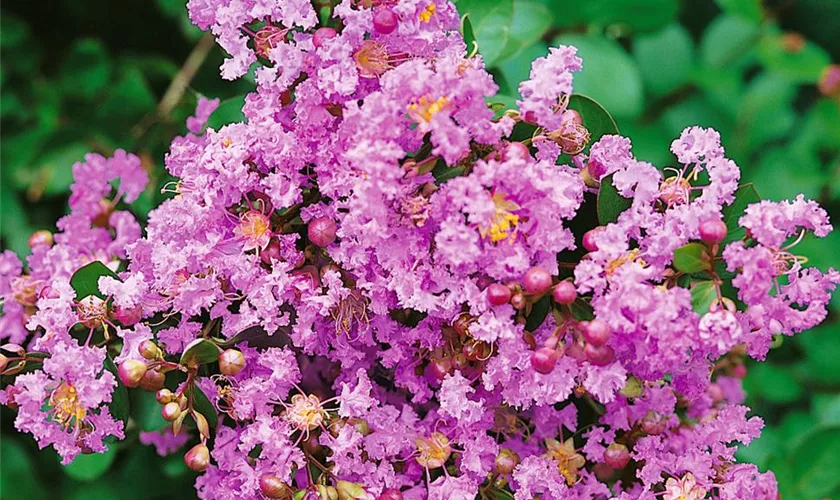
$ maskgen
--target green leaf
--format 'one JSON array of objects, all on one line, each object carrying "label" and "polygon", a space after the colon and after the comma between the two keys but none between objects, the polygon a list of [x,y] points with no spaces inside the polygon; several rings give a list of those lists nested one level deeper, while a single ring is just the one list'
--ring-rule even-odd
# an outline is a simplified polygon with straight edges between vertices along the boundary
[{"label": "green leaf", "polygon": [[532,332],[541,326],[551,309],[551,301],[550,297],[546,296],[534,303],[525,325],[525,330]]},{"label": "green leaf", "polygon": [[513,0],[500,0],[489,2],[482,0],[459,0],[457,6],[462,15],[469,14],[474,31],[474,35],[478,43],[480,51],[488,68],[495,65],[505,49],[510,39],[510,27],[513,17]]},{"label": "green leaf", "polygon": [[25,41],[29,34],[29,27],[26,22],[5,9],[1,18],[0,16],[0,45],[5,49],[19,46]]},{"label": "green leaf", "polygon": [[218,360],[219,356],[219,348],[211,341],[204,339],[196,339],[187,345],[181,357],[180,362],[182,365],[189,366],[212,363]]},{"label": "green leaf", "polygon": [[112,65],[108,53],[101,41],[90,39],[77,40],[70,48],[69,51],[62,61],[60,86],[63,93],[67,95],[84,99],[92,99],[99,91],[104,89],[111,79]]},{"label": "green leaf", "polygon": [[143,391],[133,391],[132,396],[133,419],[136,421],[138,428],[142,431],[147,432],[158,431],[166,427],[170,424],[163,418],[161,412],[161,405],[156,401],[154,393]]},{"label": "green leaf", "polygon": [[554,40],[558,44],[572,45],[578,47],[578,54],[585,62],[583,69],[575,74],[575,90],[598,101],[614,115],[619,118],[636,118],[643,112],[644,100],[642,77],[635,60],[616,42],[598,34],[583,35],[575,34],[565,34]]},{"label": "green leaf", "polygon": [[691,302],[693,310],[700,315],[707,313],[712,302],[717,298],[716,289],[712,281],[701,281],[693,284],[690,289],[691,295]]},{"label": "green leaf", "polygon": [[202,413],[207,420],[210,427],[215,428],[218,423],[218,416],[213,405],[205,393],[195,384],[193,386],[192,393],[194,408],[201,413]]},{"label": "green leaf", "polygon": [[127,389],[118,376],[117,368],[112,359],[108,356],[105,357],[104,368],[113,374],[117,382],[117,386],[112,395],[112,399],[109,405],[109,409],[111,416],[127,424],[130,413],[130,408],[129,397]]},{"label": "green leaf", "polygon": [[570,99],[568,108],[576,111],[580,114],[583,124],[590,133],[590,144],[597,142],[603,135],[614,135],[619,134],[619,130],[614,119],[606,109],[602,105],[592,98],[585,95],[577,94],[573,94]]},{"label": "green leaf", "polygon": [[120,280],[117,274],[99,261],[94,261],[76,270],[69,281],[76,294],[76,298],[80,300],[91,295],[94,295],[102,299],[106,298],[100,291],[98,287],[98,281],[100,277],[107,276]]},{"label": "green leaf", "polygon": [[2,459],[2,467],[0,467],[0,497],[8,499],[19,498],[30,500],[40,500],[48,498],[45,484],[38,479],[38,470],[33,466],[32,455],[28,454],[26,450],[20,443],[19,439],[11,433],[4,431],[3,436],[0,440],[0,455]]},{"label": "green leaf", "polygon": [[464,14],[461,19],[461,31],[466,47],[466,52],[468,56],[478,51],[478,45],[473,27],[468,14]]},{"label": "green leaf", "polygon": [[632,205],[632,200],[621,196],[613,184],[613,176],[609,175],[601,179],[599,192],[597,198],[597,208],[598,220],[601,225],[605,225],[616,221],[621,213]]},{"label": "green leaf", "polygon": [[807,198],[819,199],[823,188],[829,180],[829,173],[821,168],[819,159],[814,151],[802,151],[792,148],[774,147],[766,151],[757,162],[757,166],[748,172],[750,178],[755,184],[757,189],[768,199],[791,199],[801,193]]},{"label": "green leaf", "polygon": [[73,142],[47,152],[37,160],[35,167],[37,171],[37,179],[43,186],[43,194],[50,196],[59,195],[68,191],[73,181],[72,167],[75,162],[83,160],[85,155],[90,152],[91,148],[83,142]]},{"label": "green leaf", "polygon": [[676,269],[682,272],[689,274],[696,273],[710,269],[708,250],[705,245],[696,242],[687,244],[675,250],[673,263]]},{"label": "green leaf", "polygon": [[212,128],[217,131],[226,125],[246,121],[245,115],[241,112],[245,101],[245,95],[241,95],[223,101],[210,117],[207,122],[207,127]]},{"label": "green leaf", "polygon": [[519,96],[519,89],[521,82],[530,79],[530,74],[532,61],[547,55],[549,51],[548,46],[542,42],[538,42],[523,49],[518,55],[507,60],[501,63],[498,67],[507,82],[510,86],[510,92]]},{"label": "green leaf", "polygon": [[746,234],[746,230],[740,226],[738,221],[743,214],[746,208],[751,204],[762,201],[752,182],[738,187],[734,194],[735,199],[732,204],[725,206],[722,210],[723,220],[727,228],[727,236],[721,244],[725,245],[731,242],[743,239]]},{"label": "green leaf", "polygon": [[736,139],[749,151],[759,151],[765,142],[783,137],[794,127],[797,117],[793,107],[793,102],[797,92],[796,86],[789,80],[782,76],[770,73],[765,73],[757,76],[750,83],[744,95],[737,114],[738,125]]},{"label": "green leaf", "polygon": [[551,27],[553,20],[553,13],[548,7],[535,0],[514,0],[513,7],[513,14],[510,26],[510,39],[504,51],[499,57],[499,61],[507,61],[515,59],[521,59],[529,65],[534,59],[524,57],[522,52],[538,42]]},{"label": "green leaf", "polygon": [[72,463],[63,468],[66,475],[74,479],[82,481],[92,481],[98,478],[107,472],[116,457],[117,452],[116,447],[111,445],[106,452],[102,453],[82,454],[76,457]]},{"label": "green leaf", "polygon": [[710,23],[703,36],[700,45],[700,51],[701,59],[709,69],[720,69],[730,67],[736,67],[740,68],[748,64],[755,54],[754,50],[759,40],[760,31],[755,25],[740,17],[723,14]]},{"label": "green leaf", "polygon": [[744,381],[744,388],[751,400],[763,400],[775,404],[786,404],[794,402],[801,397],[803,390],[801,385],[788,368],[767,363],[755,363],[750,365],[748,374]]},{"label": "green leaf", "polygon": [[755,24],[759,24],[763,17],[763,13],[761,5],[761,0],[715,0],[722,10],[726,12],[740,17]]},{"label": "green leaf", "polygon": [[821,76],[823,69],[831,63],[831,56],[824,50],[812,42],[806,40],[799,50],[791,50],[786,47],[782,34],[775,33],[763,37],[759,45],[758,54],[761,61],[767,69],[798,83],[816,84]]},{"label": "green leaf", "polygon": [[840,461],[840,425],[830,427],[818,428],[800,443],[789,458],[792,475],[795,481],[792,485],[793,493],[792,498],[817,499],[827,496],[840,486],[840,474],[837,474],[837,465]]},{"label": "green leaf", "polygon": [[660,31],[638,36],[633,42],[633,54],[637,62],[647,89],[654,95],[663,95],[678,88],[689,81],[693,65],[694,55],[694,48],[691,36],[681,24],[673,24]]}]

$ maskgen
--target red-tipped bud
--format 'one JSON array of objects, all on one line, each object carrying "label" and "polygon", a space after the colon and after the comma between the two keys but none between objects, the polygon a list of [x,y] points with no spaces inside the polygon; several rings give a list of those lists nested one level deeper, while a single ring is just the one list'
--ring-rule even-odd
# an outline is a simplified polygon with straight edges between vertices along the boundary
[{"label": "red-tipped bud", "polygon": [[558,352],[554,349],[546,347],[541,347],[533,352],[531,356],[531,364],[535,371],[542,374],[550,374],[554,369],[559,356]]},{"label": "red-tipped bud", "polygon": [[173,393],[168,389],[164,388],[156,391],[156,399],[158,403],[164,405],[171,402],[175,401],[176,397],[174,393]]},{"label": "red-tipped bud", "polygon": [[203,444],[197,444],[184,455],[184,460],[188,468],[196,472],[202,472],[206,470],[210,463],[210,456],[209,449]]},{"label": "red-tipped bud", "polygon": [[139,322],[142,318],[142,313],[143,311],[141,306],[136,306],[132,308],[124,308],[119,306],[115,306],[111,313],[112,318],[126,326],[131,326]]},{"label": "red-tipped bud", "polygon": [[403,500],[403,496],[400,490],[395,488],[390,488],[383,491],[377,498],[377,500]]},{"label": "red-tipped bud", "polygon": [[523,288],[527,294],[538,295],[545,293],[552,285],[552,277],[550,273],[544,269],[537,267],[533,267],[525,275],[523,279]]},{"label": "red-tipped bud", "polygon": [[123,384],[127,387],[132,388],[137,387],[146,373],[147,367],[143,361],[129,359],[122,362],[118,368],[118,375]]},{"label": "red-tipped bud", "polygon": [[628,449],[624,444],[614,443],[607,447],[603,455],[604,462],[610,467],[614,469],[620,469],[625,467],[629,462],[630,458],[630,454]]},{"label": "red-tipped bud", "polygon": [[259,484],[261,493],[267,498],[272,499],[281,499],[283,500],[292,499],[294,492],[291,487],[281,480],[278,476],[270,474],[266,474],[260,477]]},{"label": "red-tipped bud", "polygon": [[582,239],[582,244],[585,249],[590,252],[598,251],[598,247],[594,239],[594,238],[598,231],[603,229],[599,227],[588,231],[585,233]]},{"label": "red-tipped bud", "polygon": [[381,8],[374,14],[373,23],[374,30],[381,34],[389,34],[395,31],[398,25],[399,19],[397,15],[390,8]]},{"label": "red-tipped bud", "polygon": [[246,365],[244,354],[240,351],[235,349],[227,349],[220,354],[219,359],[219,367],[222,374],[229,376],[236,376]]},{"label": "red-tipped bud", "polygon": [[151,392],[155,392],[162,388],[165,382],[165,375],[160,372],[157,369],[147,370],[147,371],[140,381],[139,386],[142,389]]},{"label": "red-tipped bud", "polygon": [[164,419],[169,422],[173,422],[179,418],[182,412],[179,404],[173,401],[168,403],[163,406],[161,410],[161,414]]},{"label": "red-tipped bud", "polygon": [[747,370],[745,366],[742,364],[737,364],[739,365],[735,365],[732,369],[732,376],[736,378],[741,379],[745,378],[747,374]]},{"label": "red-tipped bud", "polygon": [[641,421],[641,430],[649,435],[659,435],[666,431],[667,424],[667,418],[663,415],[657,412],[649,411]]},{"label": "red-tipped bud", "polygon": [[725,223],[721,220],[709,220],[700,224],[699,231],[701,240],[708,244],[716,244],[721,242],[727,237],[727,228]]},{"label": "red-tipped bud", "polygon": [[322,248],[326,247],[335,241],[337,228],[335,221],[330,218],[324,217],[319,217],[309,222],[308,229],[308,239],[315,245]]},{"label": "red-tipped bud", "polygon": [[512,450],[505,448],[501,448],[495,459],[495,470],[498,474],[505,475],[511,474],[515,468],[521,461],[520,456]]},{"label": "red-tipped bud", "polygon": [[615,359],[615,353],[611,346],[596,346],[593,344],[587,344],[584,350],[587,361],[596,366],[605,366],[611,364]]},{"label": "red-tipped bud", "polygon": [[39,230],[32,233],[28,241],[30,248],[34,250],[37,247],[50,247],[54,244],[54,240],[53,235],[50,231],[46,230]]},{"label": "red-tipped bud", "polygon": [[582,324],[584,338],[588,344],[599,347],[605,345],[608,341],[611,335],[611,331],[609,325],[601,320],[595,319],[593,320]]},{"label": "red-tipped bud", "polygon": [[138,351],[143,358],[148,360],[153,361],[161,359],[163,355],[162,351],[153,341],[149,340],[143,340],[138,347]]},{"label": "red-tipped bud", "polygon": [[510,301],[512,294],[510,288],[501,284],[495,283],[488,286],[486,290],[487,298],[489,303],[494,306],[498,306],[506,304]]},{"label": "red-tipped bud", "polygon": [[277,238],[272,238],[269,242],[265,249],[260,252],[260,257],[262,262],[269,265],[275,260],[281,260],[281,251],[280,244]]},{"label": "red-tipped bud", "polygon": [[566,305],[574,303],[577,298],[577,292],[573,283],[567,280],[564,280],[555,285],[552,294],[554,300],[557,304]]},{"label": "red-tipped bud", "polygon": [[312,39],[313,45],[317,48],[321,48],[327,40],[333,39],[338,35],[335,29],[326,27],[322,27],[315,31]]},{"label": "red-tipped bud", "polygon": [[524,295],[521,293],[515,293],[510,300],[511,305],[517,310],[521,310],[525,308],[527,302]]},{"label": "red-tipped bud", "polygon": [[526,160],[531,158],[530,152],[529,148],[520,142],[509,142],[505,147],[503,154],[503,160],[509,160],[513,159]]},{"label": "red-tipped bud", "polygon": [[818,86],[819,90],[823,95],[833,97],[840,96],[840,65],[834,64],[826,67],[823,71]]}]

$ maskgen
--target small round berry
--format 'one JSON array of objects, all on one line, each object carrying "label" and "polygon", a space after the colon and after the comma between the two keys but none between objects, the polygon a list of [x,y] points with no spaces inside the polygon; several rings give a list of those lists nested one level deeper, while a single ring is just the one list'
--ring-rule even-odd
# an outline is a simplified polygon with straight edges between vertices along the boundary
[{"label": "small round berry", "polygon": [[531,356],[531,364],[535,371],[542,374],[549,374],[554,370],[558,357],[559,357],[558,352],[554,349],[546,347],[541,347],[533,352]]},{"label": "small round berry", "polygon": [[630,461],[630,454],[628,449],[625,445],[618,443],[613,443],[608,446],[604,452],[603,457],[605,463],[610,467],[614,469],[620,469],[625,467]]},{"label": "small round berry", "polygon": [[499,306],[510,302],[512,295],[511,289],[502,284],[494,283],[487,287],[486,291],[488,302],[494,306]]},{"label": "small round berry", "polygon": [[118,368],[118,375],[123,384],[127,387],[132,388],[137,387],[145,374],[146,374],[147,368],[146,364],[142,361],[129,359],[122,362]]},{"label": "small round berry", "polygon": [[557,304],[566,305],[574,303],[577,298],[577,292],[573,283],[567,280],[564,280],[555,285],[552,294],[554,300]]},{"label": "small round berry", "polygon": [[219,366],[221,373],[227,376],[236,376],[246,365],[244,354],[240,351],[235,349],[227,349],[220,354],[219,359]]},{"label": "small round berry", "polygon": [[538,295],[545,293],[552,285],[552,277],[550,273],[544,269],[537,267],[533,267],[526,273],[523,279],[523,288],[527,294]]},{"label": "small round berry", "polygon": [[164,405],[171,402],[175,401],[176,398],[174,393],[172,393],[169,389],[163,388],[156,392],[156,399],[158,403]]},{"label": "small round berry", "polygon": [[28,240],[28,243],[31,249],[42,246],[46,247],[50,247],[54,244],[54,240],[53,235],[50,231],[46,230],[39,230],[32,233]]},{"label": "small round berry", "polygon": [[605,345],[611,336],[610,326],[605,322],[598,319],[594,319],[591,321],[587,322],[582,325],[584,338],[588,344],[598,347]]},{"label": "small round berry", "polygon": [[179,418],[182,412],[180,407],[178,403],[174,402],[169,402],[162,407],[161,412],[163,419],[169,422],[173,422]]},{"label": "small round berry", "polygon": [[395,488],[388,488],[381,493],[377,498],[377,500],[403,500],[403,496],[400,490]]},{"label": "small round berry", "polygon": [[336,240],[337,225],[331,218],[325,217],[320,217],[312,220],[308,226],[308,236],[311,242],[317,246],[323,248],[328,246]]},{"label": "small round berry", "polygon": [[501,448],[495,459],[495,470],[498,474],[507,475],[511,474],[521,460],[519,455],[514,451],[507,448]]},{"label": "small round berry", "polygon": [[278,476],[271,474],[265,474],[260,477],[259,483],[260,491],[266,498],[273,499],[280,499],[284,500],[292,498],[294,492],[291,487],[281,480]]},{"label": "small round berry", "polygon": [[615,360],[615,353],[611,346],[596,346],[593,344],[587,344],[584,350],[587,361],[596,366],[607,366]]},{"label": "small round berry", "polygon": [[716,244],[722,242],[726,237],[728,232],[726,225],[723,221],[718,219],[719,220],[709,220],[702,223],[699,228],[700,237],[702,241],[708,244]]},{"label": "small round berry", "polygon": [[582,244],[585,249],[590,252],[598,251],[598,246],[594,239],[595,235],[602,229],[599,227],[586,232],[582,239]]},{"label": "small round berry", "polygon": [[335,29],[326,27],[322,27],[315,31],[312,39],[313,45],[317,48],[321,48],[326,41],[334,38],[338,35]]},{"label": "small round berry", "polygon": [[202,472],[206,470],[210,463],[210,457],[209,450],[205,444],[197,444],[186,453],[184,457],[184,461],[188,468],[196,472]]},{"label": "small round berry", "polygon": [[374,28],[378,33],[385,34],[390,34],[396,30],[399,20],[398,16],[390,8],[380,8],[373,17],[373,24]]}]

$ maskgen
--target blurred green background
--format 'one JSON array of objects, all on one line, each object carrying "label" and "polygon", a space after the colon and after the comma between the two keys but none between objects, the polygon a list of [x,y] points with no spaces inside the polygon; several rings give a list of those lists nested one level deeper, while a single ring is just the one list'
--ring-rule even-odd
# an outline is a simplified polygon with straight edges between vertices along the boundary
[{"label": "blurred green background", "polygon": [[[754,182],[763,198],[782,199],[801,193],[818,200],[836,217],[840,217],[840,101],[821,96],[817,84],[826,65],[840,61],[840,0],[458,0],[461,13],[468,12],[483,54],[501,88],[499,101],[512,101],[534,58],[547,54],[548,46],[560,43],[577,45],[584,60],[584,70],[575,77],[575,90],[599,100],[616,118],[622,133],[632,138],[636,155],[663,168],[674,161],[667,147],[685,126],[696,124],[718,128],[728,153],[741,166],[745,180]],[[140,154],[153,182],[138,203],[141,217],[158,202],[160,187],[168,180],[161,165],[171,137],[186,132],[183,124],[201,94],[230,101],[220,113],[235,117],[241,97],[253,85],[246,79],[227,83],[217,76],[223,53],[186,20],[184,0],[58,0],[39,2],[7,1],[2,4],[0,35],[1,134],[0,237],[3,247],[26,253],[28,236],[34,229],[54,229],[55,220],[65,212],[73,164],[89,150],[109,154],[118,147]],[[762,438],[740,453],[740,457],[776,471],[785,500],[840,498],[840,345],[838,293],[828,321],[818,329],[786,341],[771,352],[767,364],[750,364],[745,385],[750,406],[768,422]],[[18,435],[13,428],[13,413],[3,407],[0,417],[0,496],[4,499],[78,498],[105,499],[193,498],[192,480],[179,455],[162,458],[136,442],[138,429],[154,428],[157,405],[142,398],[132,404],[150,408],[148,419],[133,421],[129,438],[104,456],[84,457],[70,468],[61,468],[53,451],[38,451],[30,436]],[[817,267],[839,266],[840,231],[819,244],[807,239],[795,249]],[[177,75],[188,76],[189,86],[181,87]]]}]

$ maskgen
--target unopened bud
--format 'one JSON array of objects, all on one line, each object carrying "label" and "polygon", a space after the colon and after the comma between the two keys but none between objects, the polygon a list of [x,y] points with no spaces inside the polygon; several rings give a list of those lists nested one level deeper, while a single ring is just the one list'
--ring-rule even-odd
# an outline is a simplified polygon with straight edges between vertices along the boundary
[{"label": "unopened bud", "polygon": [[139,386],[142,389],[151,392],[159,391],[163,386],[165,382],[165,375],[156,369],[147,370],[147,371],[140,381]]},{"label": "unopened bud", "polygon": [[221,373],[227,376],[236,376],[246,365],[244,354],[240,351],[235,349],[227,349],[220,354],[219,359],[219,365]]},{"label": "unopened bud", "polygon": [[210,457],[209,450],[206,445],[202,444],[196,445],[187,452],[184,457],[184,461],[188,468],[196,472],[202,472],[206,470],[210,463]]},{"label": "unopened bud", "polygon": [[143,340],[138,347],[138,352],[143,358],[148,360],[153,361],[161,359],[163,355],[162,351],[153,341],[149,340]]},{"label": "unopened bud", "polygon": [[512,450],[505,448],[501,448],[495,459],[495,470],[498,474],[507,475],[512,473],[515,468],[520,462],[521,460],[518,454]]},{"label": "unopened bud", "polygon": [[161,414],[164,419],[169,422],[173,422],[180,416],[182,412],[179,404],[173,401],[165,404],[161,410]]},{"label": "unopened bud", "polygon": [[156,391],[156,399],[158,403],[164,405],[171,402],[175,401],[176,397],[174,393],[173,393],[168,389],[164,388]]},{"label": "unopened bud", "polygon": [[118,375],[123,384],[127,387],[132,388],[137,387],[146,373],[147,367],[143,361],[129,359],[122,362],[118,368]]},{"label": "unopened bud", "polygon": [[624,467],[629,463],[630,457],[629,450],[624,444],[614,443],[607,447],[603,455],[604,462],[610,467],[614,469],[620,469]]},{"label": "unopened bud", "polygon": [[54,240],[53,235],[50,231],[46,230],[40,230],[33,232],[28,241],[30,248],[34,250],[37,247],[50,247],[54,244]]},{"label": "unopened bud", "polygon": [[279,499],[284,500],[291,499],[294,493],[290,486],[281,480],[278,476],[271,474],[266,474],[260,477],[259,484],[261,493],[267,498],[272,499]]},{"label": "unopened bud", "polygon": [[833,64],[828,66],[824,69],[818,85],[819,90],[824,96],[835,97],[840,96],[840,65],[836,64]]}]

